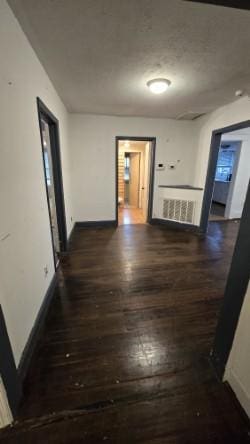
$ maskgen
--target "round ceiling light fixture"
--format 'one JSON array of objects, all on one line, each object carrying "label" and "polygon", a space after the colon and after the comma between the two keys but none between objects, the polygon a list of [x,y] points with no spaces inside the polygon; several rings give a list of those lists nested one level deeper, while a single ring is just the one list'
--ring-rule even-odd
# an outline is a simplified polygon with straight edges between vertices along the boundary
[{"label": "round ceiling light fixture", "polygon": [[163,78],[156,78],[158,79],[153,79],[147,82],[147,85],[150,90],[155,94],[160,94],[166,91],[167,89],[171,84],[170,80]]}]

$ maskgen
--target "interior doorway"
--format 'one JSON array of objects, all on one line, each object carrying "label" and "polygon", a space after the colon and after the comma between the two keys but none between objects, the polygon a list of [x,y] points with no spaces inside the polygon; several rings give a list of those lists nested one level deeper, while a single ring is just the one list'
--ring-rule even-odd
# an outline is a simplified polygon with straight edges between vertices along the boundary
[{"label": "interior doorway", "polygon": [[[243,122],[213,131],[212,135],[209,160],[201,216],[200,231],[206,233],[209,225],[209,223],[236,219],[240,220],[245,202],[250,176],[249,164],[250,162],[250,121]],[[214,217],[214,203],[222,204],[220,217]],[[228,156],[226,162],[220,156],[220,151],[225,151],[229,148],[233,152]],[[216,184],[217,180],[224,183],[219,183],[219,190]]]},{"label": "interior doorway", "polygon": [[231,171],[219,170],[219,173],[225,174],[226,182],[229,182],[229,189],[226,206],[230,203],[224,215],[228,216],[230,213],[230,217],[223,222],[228,224],[230,230],[230,224],[238,223],[238,234],[234,249],[232,260],[225,289],[223,303],[218,322],[215,339],[211,353],[211,357],[218,374],[222,379],[232,345],[240,313],[249,281],[250,259],[250,236],[249,232],[250,216],[250,172],[249,168],[250,160],[250,121],[243,121],[243,122],[213,131],[212,136],[208,169],[203,202],[200,227],[202,232],[206,232],[210,224],[217,224],[218,232],[218,240],[220,235],[220,220],[212,221],[209,219],[214,193],[214,187],[217,170],[220,150],[226,140],[228,146],[230,141],[238,141],[237,152],[234,156],[234,160]]},{"label": "interior doorway", "polygon": [[231,133],[231,140],[229,135],[222,135],[217,161],[216,168],[213,192],[209,218],[209,221],[223,221],[235,218],[236,219],[241,217],[239,213],[235,214],[235,206],[241,197],[240,195],[242,190],[235,190],[235,186],[237,183],[239,171],[238,170],[242,142],[240,140],[236,140],[237,136]]},{"label": "interior doorway", "polygon": [[54,258],[55,268],[58,266],[60,255],[60,253],[66,250],[67,243],[66,230],[66,223],[64,201],[62,177],[59,140],[59,125],[57,120],[40,99],[37,99],[40,131],[42,149],[45,183],[47,196],[49,216],[50,220],[51,235]]},{"label": "interior doorway", "polygon": [[117,222],[119,225],[138,224],[142,224],[146,223],[151,219],[152,215],[153,181],[154,162],[155,142],[155,138],[132,138],[118,137],[116,142],[117,170],[116,202],[117,208]]}]

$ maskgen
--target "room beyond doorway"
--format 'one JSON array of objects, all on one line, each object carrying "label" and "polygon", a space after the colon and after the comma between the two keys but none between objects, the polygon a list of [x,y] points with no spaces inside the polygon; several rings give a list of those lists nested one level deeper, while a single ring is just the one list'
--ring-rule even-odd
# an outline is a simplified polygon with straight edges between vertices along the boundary
[{"label": "room beyond doorway", "polygon": [[117,169],[116,192],[117,218],[118,225],[139,224],[144,224],[151,220],[153,191],[155,138],[143,138],[117,137],[116,142],[116,161]]},{"label": "room beyond doorway", "polygon": [[214,221],[225,221],[235,219],[240,220],[245,200],[246,193],[249,181],[250,175],[248,166],[250,157],[250,151],[249,147],[250,141],[250,128],[240,129],[222,135],[217,159],[214,182],[211,207],[210,209],[209,222]]}]

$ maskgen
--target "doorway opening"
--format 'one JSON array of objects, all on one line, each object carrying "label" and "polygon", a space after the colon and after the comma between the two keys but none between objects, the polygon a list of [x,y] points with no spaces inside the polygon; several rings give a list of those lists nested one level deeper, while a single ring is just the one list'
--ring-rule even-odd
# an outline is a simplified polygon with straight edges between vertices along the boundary
[{"label": "doorway opening", "polygon": [[[214,184],[211,207],[210,210],[209,221],[219,221],[240,218],[243,206],[239,212],[237,207],[241,198],[242,190],[236,185],[239,180],[239,176],[242,172],[242,167],[238,169],[241,150],[242,141],[237,139],[237,134],[232,133],[221,136],[221,140],[216,167]],[[243,192],[247,193],[245,187],[244,188]],[[250,133],[249,135],[249,142],[250,140]]]},{"label": "doorway opening", "polygon": [[202,207],[200,228],[202,232],[206,233],[209,225],[209,223],[223,221],[236,220],[240,221],[246,197],[250,175],[249,165],[250,161],[250,121],[245,121],[240,123],[213,131],[212,135],[209,160],[206,182]]},{"label": "doorway opening", "polygon": [[60,257],[60,253],[66,251],[67,242],[66,229],[66,224],[64,200],[62,176],[60,155],[59,134],[59,126],[58,121],[38,97],[37,101],[42,151],[43,161],[45,182],[49,214],[53,252],[54,258],[55,268],[57,268]]},{"label": "doorway opening", "polygon": [[[250,161],[250,121],[246,121],[213,131],[212,135],[209,162],[202,209],[200,229],[205,233],[210,224],[216,224],[218,235],[218,242],[220,237],[220,222],[226,222],[228,231],[233,230],[237,236],[224,294],[223,303],[218,322],[215,338],[211,354],[211,358],[219,376],[223,377],[232,344],[250,276],[250,235],[249,231],[250,217],[250,171],[249,167]],[[216,179],[228,185],[223,218],[219,220],[211,220],[210,215],[217,191],[215,187]],[[234,153],[226,156],[230,161],[223,159],[223,154],[220,154],[220,150],[229,149]]]},{"label": "doorway opening", "polygon": [[155,145],[155,138],[143,138],[117,137],[116,142],[116,161],[117,167],[116,202],[117,224],[121,225],[138,224],[144,224],[150,221],[152,217],[153,181]]}]

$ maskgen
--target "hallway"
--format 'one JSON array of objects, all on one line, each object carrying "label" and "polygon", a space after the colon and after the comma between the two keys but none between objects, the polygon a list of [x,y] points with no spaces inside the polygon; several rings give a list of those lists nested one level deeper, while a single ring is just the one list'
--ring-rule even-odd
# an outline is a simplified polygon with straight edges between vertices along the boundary
[{"label": "hallway", "polygon": [[145,219],[143,215],[142,209],[138,208],[128,208],[124,207],[126,208],[119,208],[118,213],[118,221],[119,225],[141,224],[145,224],[146,223]]},{"label": "hallway", "polygon": [[231,394],[225,386],[218,382],[208,361],[227,273],[239,224],[232,222],[220,224],[210,222],[209,235],[204,238],[185,232],[171,231],[161,227],[145,225],[121,226],[117,229],[75,229],[71,242],[69,255],[65,256],[59,274],[59,283],[39,349],[33,360],[26,384],[26,391],[17,425],[0,433],[5,443],[102,443],[210,443],[248,443],[246,427]]}]

